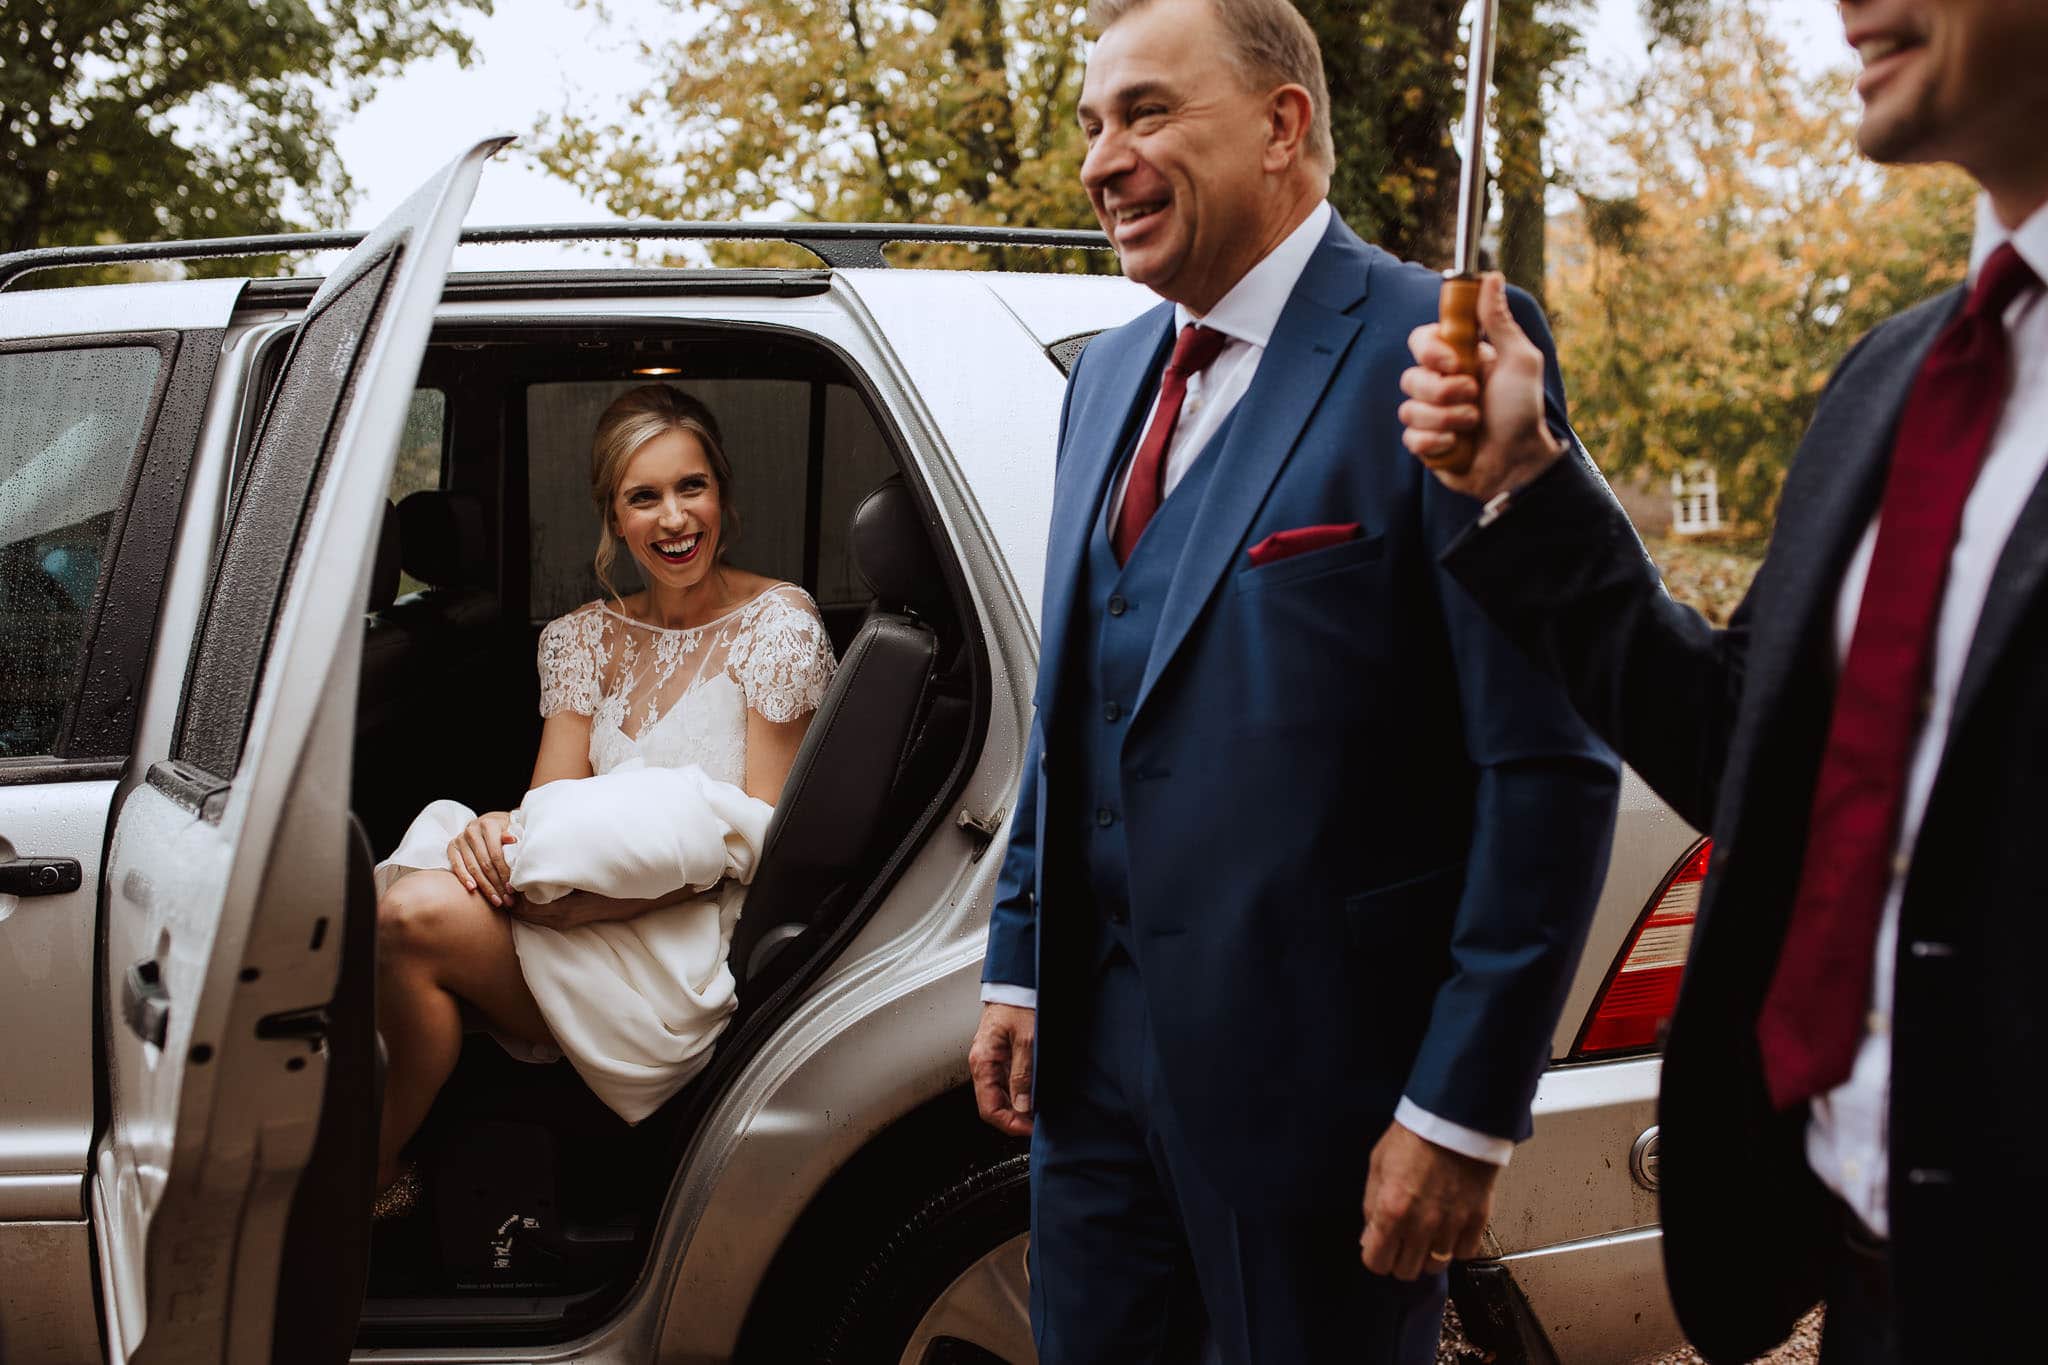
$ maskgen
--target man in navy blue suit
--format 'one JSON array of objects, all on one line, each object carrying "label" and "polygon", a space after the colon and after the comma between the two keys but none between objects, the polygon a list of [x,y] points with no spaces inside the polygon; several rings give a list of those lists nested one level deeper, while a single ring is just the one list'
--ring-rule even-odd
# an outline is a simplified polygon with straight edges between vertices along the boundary
[{"label": "man in navy blue suit", "polygon": [[[1529,1105],[1601,883],[1617,794],[1617,761],[1436,568],[1436,554],[1475,509],[1394,453],[1408,330],[1435,317],[1439,279],[1360,242],[1324,202],[1333,159],[1322,65],[1311,30],[1285,0],[1095,0],[1101,30],[1079,108],[1090,146],[1081,179],[1126,271],[1166,302],[1090,344],[1075,367],[1062,423],[1044,602],[1037,712],[986,954],[983,1018],[970,1057],[984,1118],[1032,1140],[1032,1316],[1045,1363],[1187,1360],[1201,1334],[1230,1362],[1433,1361],[1451,1259],[1477,1251],[1498,1170],[1530,1128]],[[1550,420],[1563,431],[1563,394],[1538,310],[1518,298],[1524,324],[1546,347]]]}]

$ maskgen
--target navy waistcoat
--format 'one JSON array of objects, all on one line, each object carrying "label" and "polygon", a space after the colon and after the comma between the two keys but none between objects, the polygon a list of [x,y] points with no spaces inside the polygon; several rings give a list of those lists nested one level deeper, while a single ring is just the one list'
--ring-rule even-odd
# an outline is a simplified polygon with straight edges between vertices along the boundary
[{"label": "navy waistcoat", "polygon": [[1087,609],[1078,624],[1069,663],[1071,722],[1062,726],[1068,751],[1067,770],[1078,775],[1077,800],[1071,803],[1080,824],[1071,846],[1081,853],[1098,919],[1111,940],[1129,947],[1129,861],[1124,829],[1121,753],[1137,693],[1148,666],[1163,605],[1222,448],[1237,414],[1230,414],[1150,521],[1128,561],[1119,567],[1111,544],[1112,510],[1118,479],[1111,478],[1095,517],[1077,593]]}]

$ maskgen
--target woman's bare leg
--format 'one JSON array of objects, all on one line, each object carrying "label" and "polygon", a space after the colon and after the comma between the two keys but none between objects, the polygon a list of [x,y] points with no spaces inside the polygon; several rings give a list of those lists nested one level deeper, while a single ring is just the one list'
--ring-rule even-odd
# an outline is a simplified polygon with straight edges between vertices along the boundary
[{"label": "woman's bare leg", "polygon": [[549,1031],[520,971],[508,917],[443,869],[410,872],[392,884],[378,905],[378,1025],[388,1053],[381,1122],[377,1182],[380,1190],[398,1175],[398,1151],[416,1130],[456,1065],[462,1043],[461,999],[478,1006],[498,1030],[530,1042],[551,1042]]}]

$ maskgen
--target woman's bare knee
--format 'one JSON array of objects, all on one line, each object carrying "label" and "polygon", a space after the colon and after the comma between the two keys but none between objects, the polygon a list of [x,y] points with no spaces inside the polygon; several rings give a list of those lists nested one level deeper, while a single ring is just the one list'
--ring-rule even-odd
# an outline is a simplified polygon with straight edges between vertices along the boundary
[{"label": "woman's bare knee", "polygon": [[474,897],[449,871],[425,870],[409,874],[392,884],[377,905],[377,940],[379,957],[388,963],[429,961],[461,935],[463,921],[475,912]]}]

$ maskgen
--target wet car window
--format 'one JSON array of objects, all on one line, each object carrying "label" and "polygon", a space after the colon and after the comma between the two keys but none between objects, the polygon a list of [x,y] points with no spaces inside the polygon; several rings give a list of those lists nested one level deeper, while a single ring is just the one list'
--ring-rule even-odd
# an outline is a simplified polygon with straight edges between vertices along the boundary
[{"label": "wet car window", "polygon": [[[395,505],[415,492],[437,490],[444,486],[447,439],[447,394],[439,388],[421,387],[414,390],[408,409],[387,498]],[[426,585],[409,574],[401,573],[398,591],[401,596],[423,589]]]},{"label": "wet car window", "polygon": [[0,353],[0,501],[0,676],[0,758],[51,752],[75,689],[82,636],[128,473],[146,422],[161,356],[154,348],[129,346]]}]

